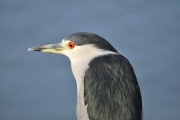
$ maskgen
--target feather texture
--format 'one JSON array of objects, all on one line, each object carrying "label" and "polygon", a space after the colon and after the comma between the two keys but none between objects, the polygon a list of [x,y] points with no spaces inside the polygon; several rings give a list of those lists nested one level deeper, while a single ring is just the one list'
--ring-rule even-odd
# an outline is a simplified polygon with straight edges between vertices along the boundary
[{"label": "feather texture", "polygon": [[84,91],[85,105],[87,105],[87,109],[88,115],[90,120],[141,120],[142,108],[142,103],[140,91],[136,77],[133,69],[130,63],[124,56],[120,55],[104,55],[106,56],[102,56],[94,58],[89,64],[89,68],[86,70],[84,78]]}]

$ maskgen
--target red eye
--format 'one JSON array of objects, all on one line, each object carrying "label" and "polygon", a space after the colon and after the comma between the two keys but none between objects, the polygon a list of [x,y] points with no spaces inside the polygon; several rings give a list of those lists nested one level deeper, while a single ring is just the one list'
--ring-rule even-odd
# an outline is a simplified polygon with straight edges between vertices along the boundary
[{"label": "red eye", "polygon": [[75,43],[73,42],[69,42],[68,45],[70,49],[73,49],[75,47]]}]

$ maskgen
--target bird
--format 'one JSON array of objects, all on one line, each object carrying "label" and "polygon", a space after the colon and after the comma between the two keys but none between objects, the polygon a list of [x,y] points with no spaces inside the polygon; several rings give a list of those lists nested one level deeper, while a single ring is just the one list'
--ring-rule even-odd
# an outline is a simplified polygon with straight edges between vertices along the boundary
[{"label": "bird", "polygon": [[28,51],[32,51],[47,52],[58,54],[62,54],[68,57],[70,60],[72,72],[75,78],[77,86],[77,96],[76,115],[78,120],[142,120],[142,100],[140,88],[136,77],[134,69],[128,59],[118,51],[106,40],[102,37],[96,34],[88,32],[76,32],[66,37],[59,42],[52,44],[44,44],[37,46],[29,48]]}]

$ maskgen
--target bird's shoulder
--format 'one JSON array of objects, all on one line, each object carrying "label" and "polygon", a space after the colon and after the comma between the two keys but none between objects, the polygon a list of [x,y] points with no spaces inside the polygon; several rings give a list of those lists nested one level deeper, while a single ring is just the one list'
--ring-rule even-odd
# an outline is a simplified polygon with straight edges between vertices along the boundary
[{"label": "bird's shoulder", "polygon": [[[141,107],[138,102],[139,98],[141,100],[140,92],[139,89],[136,77],[133,69],[127,58],[120,54],[118,55],[110,55],[100,56],[93,59],[89,64],[89,68],[86,70],[84,78],[84,91],[85,105],[87,105],[87,110],[89,118],[95,120],[123,120],[128,118],[129,114],[134,115],[137,113],[133,113],[136,109],[140,110],[142,108]],[[140,120],[138,115],[136,120]],[[131,100],[135,99],[135,102]],[[124,113],[124,116],[120,115]],[[133,117],[135,116],[131,116],[129,117]],[[130,90],[133,89],[134,91]]]}]

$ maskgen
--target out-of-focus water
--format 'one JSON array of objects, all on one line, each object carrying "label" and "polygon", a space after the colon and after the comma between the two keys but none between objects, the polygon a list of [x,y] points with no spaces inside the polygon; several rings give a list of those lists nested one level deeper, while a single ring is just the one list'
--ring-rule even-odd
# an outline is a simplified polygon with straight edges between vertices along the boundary
[{"label": "out-of-focus water", "polygon": [[47,53],[29,52],[26,50],[30,47],[42,44],[59,42],[65,37],[72,33],[81,31],[92,32],[97,34],[108,40],[115,48],[123,53],[131,62],[135,68],[142,92],[144,113],[144,120],[179,120],[180,118],[180,65],[180,1],[166,1],[142,1],[144,0],[132,1],[128,0],[119,2],[115,1],[79,1],[33,0],[29,1],[25,0],[1,0],[0,5],[0,12],[1,16],[0,21],[0,106],[0,120],[76,120],[75,112],[77,91],[76,93],[76,83],[71,71],[69,59],[66,56]]}]

